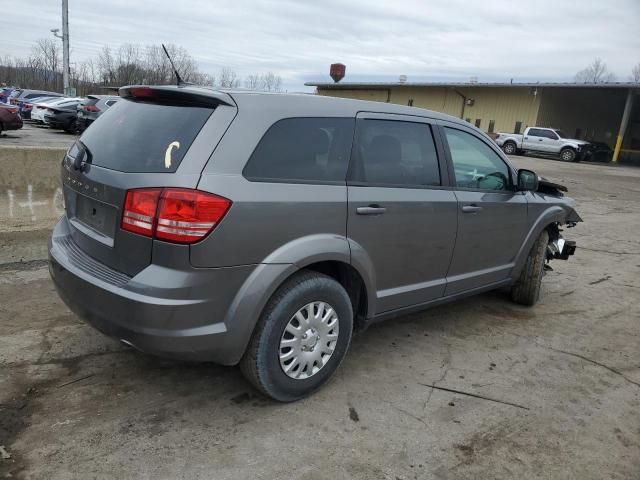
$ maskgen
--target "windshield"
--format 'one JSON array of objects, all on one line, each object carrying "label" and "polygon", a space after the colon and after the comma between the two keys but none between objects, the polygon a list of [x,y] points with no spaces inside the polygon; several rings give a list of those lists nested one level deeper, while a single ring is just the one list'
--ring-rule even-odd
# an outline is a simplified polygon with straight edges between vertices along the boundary
[{"label": "windshield", "polygon": [[566,134],[561,130],[554,130],[557,135],[561,138],[568,138]]},{"label": "windshield", "polygon": [[92,164],[123,172],[175,172],[192,143],[213,111],[211,108],[162,105],[129,101],[119,101],[105,112],[80,138],[81,143],[86,146],[92,157]]}]

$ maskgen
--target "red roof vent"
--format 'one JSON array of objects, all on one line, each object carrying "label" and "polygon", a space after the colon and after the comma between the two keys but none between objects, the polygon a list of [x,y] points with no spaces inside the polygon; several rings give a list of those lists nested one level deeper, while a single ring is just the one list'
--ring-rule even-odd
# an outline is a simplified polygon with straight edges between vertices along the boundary
[{"label": "red roof vent", "polygon": [[337,83],[344,78],[346,70],[346,66],[344,64],[338,63],[334,63],[336,64],[331,64],[330,69],[330,75],[333,80]]}]

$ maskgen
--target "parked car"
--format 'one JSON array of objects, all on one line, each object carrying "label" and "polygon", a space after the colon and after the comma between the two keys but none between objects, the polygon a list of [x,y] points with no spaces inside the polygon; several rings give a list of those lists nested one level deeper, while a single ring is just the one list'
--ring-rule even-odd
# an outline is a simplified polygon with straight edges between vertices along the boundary
[{"label": "parked car", "polygon": [[19,107],[20,108],[23,102],[31,100],[35,98],[44,96],[57,97],[62,97],[63,95],[59,93],[40,90],[22,89],[16,89],[11,92],[10,98],[10,103]]},{"label": "parked car", "polygon": [[48,108],[54,107],[58,107],[77,106],[82,100],[81,98],[55,97],[54,98],[46,100],[42,102],[34,103],[33,108],[31,115],[31,120],[38,123],[44,123],[44,117],[46,112]]},{"label": "parked car", "polygon": [[536,127],[529,127],[525,129],[524,135],[499,132],[494,141],[509,155],[524,152],[532,152],[558,155],[563,161],[572,162],[581,160],[586,147],[590,143],[586,141],[568,138],[566,134],[559,129]]},{"label": "parked car", "polygon": [[31,99],[23,101],[19,108],[21,116],[24,120],[31,120],[31,115],[35,104],[51,99],[57,100],[65,97],[53,97],[41,96],[43,97],[38,97]]},{"label": "parked car", "polygon": [[13,90],[13,87],[0,87],[0,104],[7,104],[9,103],[9,99]]},{"label": "parked car", "polygon": [[0,104],[0,135],[3,131],[10,130],[15,130],[23,128],[23,122],[21,117],[19,113],[19,109],[14,106],[4,104]]},{"label": "parked car", "polygon": [[119,100],[119,96],[101,95],[88,95],[86,99],[78,106],[78,112],[77,116],[78,120],[78,127],[80,131],[84,131],[92,123],[107,109],[113,105]]},{"label": "parked car", "polygon": [[44,123],[51,128],[57,129],[61,129],[69,133],[78,133],[77,122],[77,105],[82,101],[77,99],[65,105],[48,106],[44,114]]},{"label": "parked car", "polygon": [[560,228],[581,221],[565,188],[540,178],[532,171],[514,168],[501,150],[479,129],[451,116],[412,107],[327,97],[210,90],[204,87],[122,87],[120,100],[88,128],[64,157],[61,170],[66,211],[54,229],[49,247],[50,272],[60,297],[75,312],[100,331],[142,351],[165,356],[239,365],[254,387],[279,401],[292,401],[314,392],[335,372],[349,348],[352,332],[375,322],[492,289],[510,287],[512,300],[530,306],[538,301],[545,262],[555,258],[567,259],[575,250],[575,242],[564,240]]}]

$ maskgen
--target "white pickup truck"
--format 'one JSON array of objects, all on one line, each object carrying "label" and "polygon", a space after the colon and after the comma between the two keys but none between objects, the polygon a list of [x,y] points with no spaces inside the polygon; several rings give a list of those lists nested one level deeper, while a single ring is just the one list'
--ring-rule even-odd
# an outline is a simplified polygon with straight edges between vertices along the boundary
[{"label": "white pickup truck", "polygon": [[582,140],[572,139],[568,138],[561,130],[552,128],[528,127],[523,134],[498,133],[495,139],[496,143],[503,149],[506,154],[514,154],[522,152],[535,152],[545,154],[558,154],[562,160],[567,162],[580,161],[589,143]]}]

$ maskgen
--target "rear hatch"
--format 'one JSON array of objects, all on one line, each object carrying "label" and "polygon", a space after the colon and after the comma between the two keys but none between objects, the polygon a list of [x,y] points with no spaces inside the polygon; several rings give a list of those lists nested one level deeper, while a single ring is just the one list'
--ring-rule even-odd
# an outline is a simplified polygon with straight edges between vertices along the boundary
[{"label": "rear hatch", "polygon": [[66,154],[62,167],[62,175],[66,214],[74,242],[87,254],[114,269],[132,276],[151,263],[154,239],[148,237],[120,229],[124,200],[128,190],[149,187],[170,187],[195,188],[205,165],[218,142],[235,116],[236,109],[232,99],[226,94],[197,88],[159,87],[124,87],[120,92],[125,100],[119,101],[92,124]]}]

